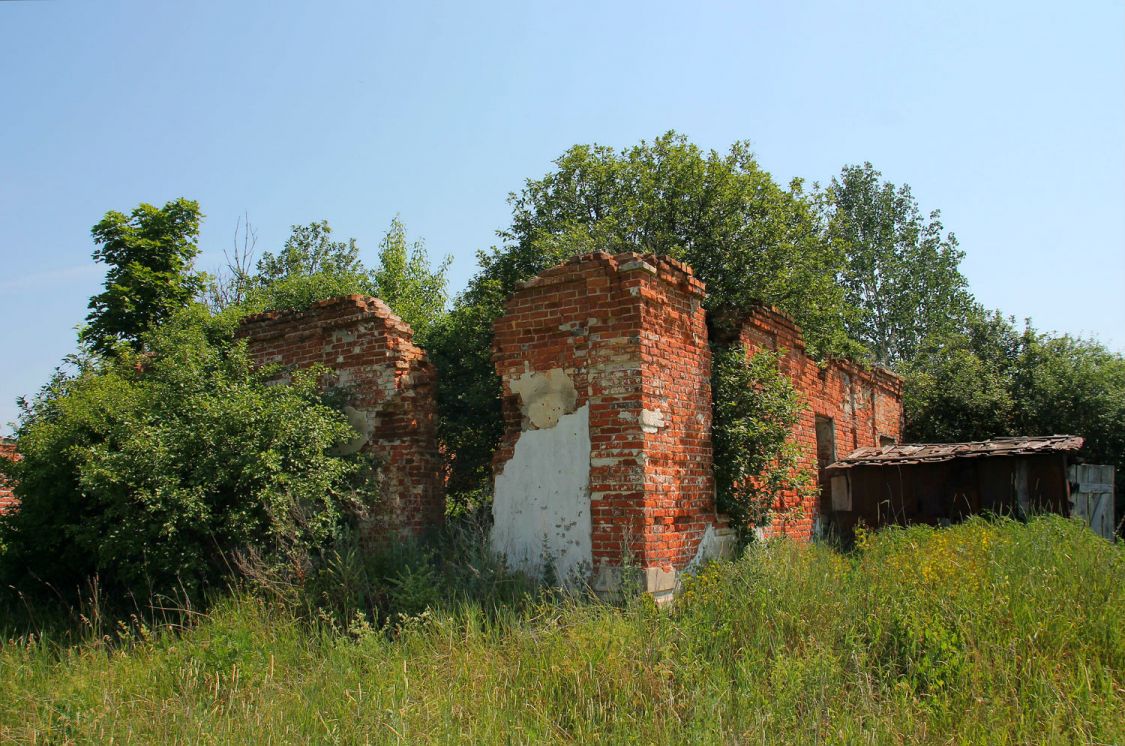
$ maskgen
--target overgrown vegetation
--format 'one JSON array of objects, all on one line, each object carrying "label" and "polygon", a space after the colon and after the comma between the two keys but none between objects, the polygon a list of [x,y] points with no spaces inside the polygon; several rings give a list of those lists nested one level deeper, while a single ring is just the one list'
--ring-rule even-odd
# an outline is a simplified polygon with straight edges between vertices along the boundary
[{"label": "overgrown vegetation", "polygon": [[[356,519],[379,500],[370,458],[337,456],[333,448],[355,435],[342,414],[326,367],[294,372],[279,386],[276,369],[253,370],[243,344],[233,340],[238,320],[259,310],[301,308],[326,297],[357,292],[380,294],[423,334],[444,309],[446,263],[431,270],[423,245],[407,241],[404,225],[395,220],[380,247],[378,268],[364,267],[354,240],[334,241],[326,221],[296,227],[279,253],[264,252],[252,270],[252,229],[246,224],[242,242],[221,278],[208,278],[193,271],[200,214],[197,203],[180,199],[160,208],[142,204],[128,217],[112,211],[94,228],[95,258],[109,264],[105,291],[91,300],[91,324],[81,332],[82,348],[23,409],[17,435],[22,461],[0,464],[21,502],[20,510],[0,517],[0,581],[22,593],[58,596],[65,604],[92,581],[117,598],[176,595],[197,601],[207,588],[222,588],[241,572],[302,583],[322,568]],[[200,291],[207,304],[191,300]]]},{"label": "overgrown vegetation", "polygon": [[751,546],[741,560],[707,567],[670,611],[656,610],[644,596],[618,607],[581,599],[529,598],[525,605],[486,607],[467,599],[389,621],[385,627],[357,624],[344,631],[334,624],[300,619],[289,608],[243,594],[228,598],[182,629],[138,624],[91,630],[83,644],[62,647],[49,637],[12,637],[0,651],[0,740],[12,742],[583,742],[699,743],[860,742],[1118,743],[1125,739],[1125,554],[1077,523],[1050,516],[1023,523],[977,520],[948,529],[893,529],[863,537],[854,555],[780,540]]},{"label": "overgrown vegetation", "polygon": [[327,221],[292,226],[291,234],[278,253],[262,252],[253,270],[256,236],[249,224],[236,233],[234,252],[227,254],[227,266],[209,278],[205,299],[212,310],[234,319],[253,313],[268,310],[304,309],[316,301],[341,295],[366,294],[379,297],[412,327],[418,340],[425,341],[431,328],[444,315],[447,298],[446,271],[452,258],[446,257],[434,268],[422,241],[409,242],[404,224],[396,217],[381,241],[374,267],[367,267],[360,257],[360,250],[354,238],[343,241],[333,240],[331,227]]},{"label": "overgrown vegetation", "polygon": [[353,434],[339,411],[323,403],[316,369],[294,375],[289,386],[267,385],[271,371],[253,371],[243,346],[210,338],[206,310],[196,305],[139,337],[144,355],[120,348],[115,356],[79,356],[26,405],[17,436],[23,459],[8,468],[23,501],[19,510],[0,519],[0,570],[5,584],[42,592],[47,586],[68,596],[95,574],[109,591],[148,597],[156,593],[196,592],[226,576],[232,551],[252,548],[270,563],[283,563],[326,542],[343,522],[364,472],[359,461],[332,456],[330,449]]},{"label": "overgrown vegetation", "polygon": [[792,382],[779,371],[779,358],[785,352],[760,351],[749,357],[741,342],[725,347],[713,345],[712,374],[713,409],[712,432],[718,509],[731,517],[733,526],[744,532],[753,527],[766,527],[775,512],[789,512],[793,507],[786,502],[801,504],[805,491],[811,488],[811,475],[799,467],[799,449],[790,437],[804,407]]},{"label": "overgrown vegetation", "polygon": [[[492,455],[500,439],[499,385],[491,359],[492,324],[516,283],[574,255],[594,250],[654,252],[684,259],[707,284],[711,325],[735,319],[754,302],[776,305],[800,322],[814,356],[843,355],[890,365],[904,377],[907,439],[958,441],[1005,435],[1073,432],[1087,437],[1089,459],[1125,465],[1125,360],[1094,341],[1042,334],[975,305],[958,267],[963,254],[935,211],[925,218],[908,187],[888,183],[872,165],[848,166],[825,187],[806,192],[800,180],[783,188],[761,169],[745,141],[723,153],[703,151],[675,132],[627,149],[580,144],[564,152],[551,171],[511,195],[512,220],[497,246],[479,255],[480,270],[446,313],[446,259],[432,267],[422,242],[411,242],[397,218],[382,240],[374,266],[364,265],[355,239],[336,240],[326,220],[295,227],[281,249],[254,257],[256,238],[247,221],[225,271],[211,278],[192,269],[201,212],[197,203],[180,198],[160,208],[142,203],[127,216],[111,210],[93,229],[95,258],[109,265],[105,290],[94,297],[76,368],[52,381],[27,407],[18,434],[29,460],[11,468],[30,522],[38,510],[48,517],[38,528],[11,529],[6,564],[72,585],[80,574],[93,570],[111,577],[130,564],[129,583],[162,584],[195,564],[210,536],[209,568],[247,533],[242,529],[199,526],[194,551],[160,559],[176,542],[139,556],[119,548],[82,551],[68,577],[49,570],[52,549],[127,512],[183,511],[163,518],[162,528],[131,534],[138,544],[181,531],[203,513],[224,517],[227,502],[246,505],[263,498],[253,462],[275,463],[273,435],[228,437],[212,432],[229,426],[192,414],[193,408],[249,422],[263,413],[241,414],[251,400],[323,423],[304,458],[282,459],[273,477],[296,505],[313,497],[301,470],[319,470],[332,502],[345,492],[334,475],[347,470],[330,456],[329,417],[309,388],[266,392],[230,339],[240,317],[263,310],[304,308],[316,300],[353,292],[381,296],[413,329],[439,370],[439,436],[449,471],[449,509],[455,515],[489,505]],[[743,530],[768,520],[768,510],[808,478],[793,469],[793,446],[782,436],[794,419],[774,371],[759,358],[741,367],[726,353],[716,357],[714,395],[716,462],[720,502]],[[225,464],[225,476],[202,476],[190,459],[196,449],[236,448],[258,451],[211,455]],[[40,554],[16,535],[50,536]],[[162,374],[181,358],[190,362],[175,376]],[[193,293],[206,303],[210,315],[192,303]]]}]

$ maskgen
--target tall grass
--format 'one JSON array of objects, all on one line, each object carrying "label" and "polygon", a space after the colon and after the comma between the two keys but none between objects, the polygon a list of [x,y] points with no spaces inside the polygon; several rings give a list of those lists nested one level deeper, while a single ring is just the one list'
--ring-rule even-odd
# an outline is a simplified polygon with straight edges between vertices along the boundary
[{"label": "tall grass", "polygon": [[909,743],[1125,742],[1125,552],[1073,522],[1047,516],[1025,524],[976,520],[948,529],[893,529],[860,538],[858,550],[845,556],[827,547],[777,542],[753,547],[739,561],[712,565],[692,581],[672,610],[658,610],[644,597],[618,607],[577,599],[542,599],[487,609],[464,598],[451,608],[398,618],[384,630],[358,620],[349,630],[301,619],[288,608],[245,593],[226,598],[186,630],[129,626],[112,645],[103,637],[68,646],[37,637],[8,640],[0,653],[0,742],[366,743],[370,742]]}]

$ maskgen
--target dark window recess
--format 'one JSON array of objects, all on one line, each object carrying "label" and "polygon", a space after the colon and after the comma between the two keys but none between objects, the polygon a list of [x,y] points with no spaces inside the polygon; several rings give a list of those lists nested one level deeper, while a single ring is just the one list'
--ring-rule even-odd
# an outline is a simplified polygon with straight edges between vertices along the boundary
[{"label": "dark window recess", "polygon": [[815,429],[817,453],[817,462],[818,470],[821,470],[837,460],[833,418],[816,414],[815,421]]},{"label": "dark window recess", "polygon": [[836,451],[834,425],[832,418],[816,414],[815,421],[816,449],[817,457],[817,481],[820,487],[820,510],[822,515],[829,515],[831,508],[831,496],[830,481],[825,478],[824,469],[836,460]]}]

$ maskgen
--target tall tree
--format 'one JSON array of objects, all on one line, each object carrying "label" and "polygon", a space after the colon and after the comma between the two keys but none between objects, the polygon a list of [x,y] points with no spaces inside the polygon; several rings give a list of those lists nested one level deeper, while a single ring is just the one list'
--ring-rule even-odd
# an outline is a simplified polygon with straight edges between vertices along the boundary
[{"label": "tall tree", "polygon": [[914,356],[898,365],[904,379],[903,403],[905,422],[905,436],[908,440],[926,442],[954,442],[980,440],[1013,433],[1016,402],[1013,398],[1013,377],[1021,355],[1021,337],[1012,320],[997,312],[987,312],[977,306],[971,310],[962,329],[928,335],[919,345]]},{"label": "tall tree", "polygon": [[1097,341],[1064,335],[1054,336],[1037,332],[1028,325],[1021,339],[1021,350],[1012,379],[1015,431],[1028,434],[1073,433],[1086,437],[1085,455],[1092,461],[1115,464],[1119,469],[1125,466],[1125,356],[1113,353]]},{"label": "tall tree", "polygon": [[[359,248],[354,238],[338,241],[332,239],[332,229],[328,221],[322,220],[305,225],[293,225],[289,236],[279,253],[264,252],[257,262],[256,271],[244,280],[246,287],[242,303],[231,311],[236,316],[266,310],[303,309],[318,300],[347,294],[373,294],[374,288],[370,273],[359,257]],[[237,276],[236,268],[228,267],[228,276]]]},{"label": "tall tree", "polygon": [[379,265],[372,274],[375,294],[389,305],[405,321],[411,326],[418,340],[424,343],[431,327],[445,311],[447,299],[447,284],[446,273],[452,258],[447,256],[435,268],[431,268],[423,241],[408,242],[405,226],[396,216],[380,244]]},{"label": "tall tree", "polygon": [[266,251],[258,261],[257,270],[259,282],[264,285],[287,277],[315,274],[325,272],[344,275],[363,274],[365,270],[359,256],[359,250],[354,237],[344,241],[332,241],[332,229],[327,220],[312,222],[308,226],[292,225],[290,235],[277,255]]},{"label": "tall tree", "polygon": [[[1083,454],[1089,461],[1125,467],[1125,358],[1093,340],[1040,333],[1027,320],[1021,333],[1011,318],[975,307],[970,311],[963,329],[929,336],[920,344],[918,354],[899,367],[904,376],[904,415],[908,440],[947,442],[978,440],[1007,435],[1077,434],[1087,439]],[[1118,488],[1119,503],[1125,492]]]},{"label": "tall tree", "polygon": [[882,180],[881,175],[869,162],[861,166],[846,166],[819,197],[827,236],[847,258],[840,279],[848,304],[860,312],[847,320],[848,335],[868,346],[876,362],[894,366],[915,356],[924,337],[952,332],[960,327],[972,303],[966,280],[958,268],[963,255],[953,233],[944,233],[938,210],[930,213],[928,219],[922,215],[908,185],[898,186]]},{"label": "tall tree", "polygon": [[519,281],[571,256],[597,250],[666,254],[687,262],[708,285],[708,305],[711,310],[738,308],[759,301],[777,306],[794,316],[803,327],[813,350],[837,353],[848,347],[842,321],[847,311],[835,279],[843,258],[817,229],[817,219],[798,179],[784,189],[757,163],[748,142],[735,142],[725,154],[704,151],[673,131],[621,151],[598,145],[575,145],[555,161],[556,168],[539,180],[529,180],[520,193],[509,196],[513,211],[512,226],[499,234],[505,243],[482,258],[482,279],[498,281],[505,294]]},{"label": "tall tree", "polygon": [[189,303],[202,286],[202,278],[191,270],[199,250],[196,243],[201,215],[197,201],[179,198],[160,208],[143,202],[127,216],[117,211],[110,211],[92,228],[92,235],[98,247],[93,254],[95,260],[109,265],[103,292],[90,299],[86,328],[81,331],[80,338],[98,352],[107,353],[122,341],[140,350],[142,334],[153,325],[165,320]]},{"label": "tall tree", "polygon": [[[374,295],[385,301],[423,340],[430,326],[445,312],[447,280],[445,273],[452,258],[446,256],[436,267],[432,268],[423,241],[408,242],[405,225],[396,216],[381,241],[377,268],[369,269],[360,257],[360,250],[354,237],[344,241],[331,240],[332,229],[327,221],[314,222],[306,226],[295,225],[282,250],[276,254],[265,252],[257,263],[257,270],[247,281],[249,287],[242,310],[250,312],[269,309],[303,308],[315,301],[334,296],[356,293]],[[234,268],[228,268],[229,277],[237,274]]]}]

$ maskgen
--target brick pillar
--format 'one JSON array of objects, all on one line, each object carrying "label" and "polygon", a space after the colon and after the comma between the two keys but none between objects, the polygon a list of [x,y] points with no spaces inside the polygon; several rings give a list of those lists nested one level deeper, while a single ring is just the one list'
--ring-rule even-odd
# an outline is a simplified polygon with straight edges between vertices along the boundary
[{"label": "brick pillar", "polygon": [[421,349],[412,342],[413,331],[380,300],[358,294],[319,301],[307,310],[263,313],[244,319],[236,336],[247,339],[249,352],[255,365],[279,364],[291,369],[322,363],[335,371],[335,383],[347,393],[345,412],[358,434],[341,449],[346,453],[364,451],[372,455],[377,465],[378,495],[373,495],[361,524],[366,537],[376,539],[389,533],[419,535],[442,522],[444,514],[443,476],[436,444],[436,372]]},{"label": "brick pillar", "polygon": [[705,287],[684,264],[669,259],[628,253],[615,256],[600,252],[576,258],[549,270],[521,286],[508,301],[505,315],[495,323],[494,361],[503,385],[504,438],[495,458],[494,545],[516,567],[539,572],[549,560],[560,579],[593,580],[597,589],[610,593],[619,586],[622,562],[634,562],[642,571],[646,589],[662,598],[674,592],[678,572],[706,554],[722,552],[731,542],[723,520],[715,514],[710,432],[710,355],[702,300]]}]

